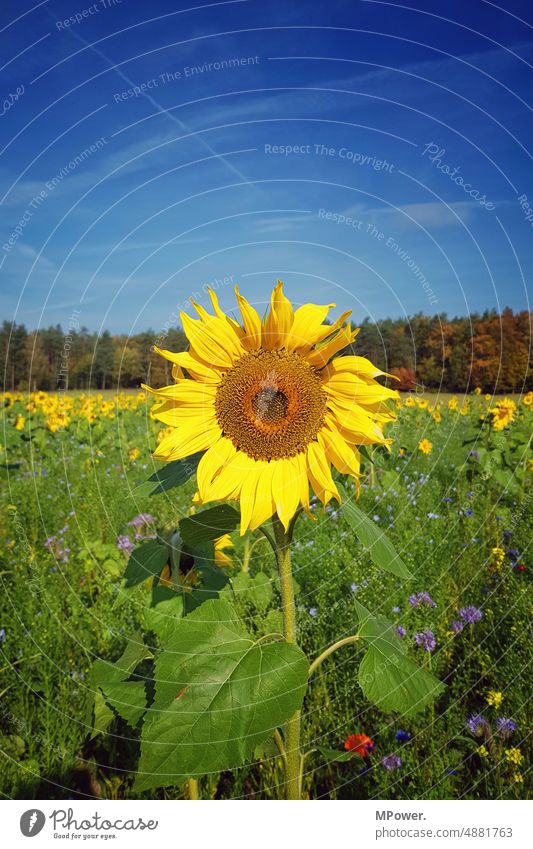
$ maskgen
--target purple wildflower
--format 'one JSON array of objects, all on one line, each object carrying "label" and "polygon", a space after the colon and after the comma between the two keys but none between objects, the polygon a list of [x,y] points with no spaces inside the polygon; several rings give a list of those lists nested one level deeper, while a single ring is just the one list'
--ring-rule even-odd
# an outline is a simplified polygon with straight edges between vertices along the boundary
[{"label": "purple wildflower", "polygon": [[458,612],[460,618],[464,624],[473,624],[479,621],[483,618],[483,612],[479,609],[472,605],[468,605],[468,606],[460,608]]},{"label": "purple wildflower", "polygon": [[134,546],[129,537],[125,535],[118,535],[116,542],[116,547],[120,550],[130,552],[133,550]]},{"label": "purple wildflower", "polygon": [[471,517],[473,514],[473,510],[470,508],[469,508],[464,511],[464,515],[467,517]]},{"label": "purple wildflower", "polygon": [[418,647],[422,647],[425,651],[432,652],[436,647],[436,641],[434,633],[430,630],[415,633],[415,641]]},{"label": "purple wildflower", "polygon": [[473,714],[467,718],[466,724],[471,733],[478,737],[483,737],[490,734],[490,726],[487,720],[482,716],[478,714]]},{"label": "purple wildflower", "polygon": [[127,524],[132,527],[138,528],[151,523],[155,522],[155,517],[148,513],[140,513]]},{"label": "purple wildflower", "polygon": [[312,607],[309,609],[309,613],[312,617],[316,617],[318,612],[317,608],[316,607]]},{"label": "purple wildflower", "polygon": [[451,630],[456,633],[457,633],[461,632],[464,628],[464,622],[462,622],[458,620],[454,620],[451,625]]},{"label": "purple wildflower", "polygon": [[395,754],[391,754],[384,757],[381,762],[384,768],[390,771],[396,770],[402,766],[402,762],[399,756]]},{"label": "purple wildflower", "polygon": [[399,625],[395,629],[398,636],[403,639],[406,635],[407,631],[403,626]]},{"label": "purple wildflower", "polygon": [[504,717],[499,717],[496,724],[498,733],[503,740],[508,739],[516,729],[516,723],[512,719]]},{"label": "purple wildflower", "polygon": [[437,606],[431,597],[428,592],[423,591],[412,595],[408,598],[409,604],[413,607],[418,607],[421,603],[429,607],[433,607],[433,608]]}]

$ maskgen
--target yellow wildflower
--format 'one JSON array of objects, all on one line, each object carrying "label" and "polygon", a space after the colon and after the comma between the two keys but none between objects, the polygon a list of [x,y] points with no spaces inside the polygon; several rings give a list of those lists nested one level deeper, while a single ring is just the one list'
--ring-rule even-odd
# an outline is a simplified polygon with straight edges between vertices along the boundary
[{"label": "yellow wildflower", "polygon": [[427,455],[431,453],[433,449],[433,445],[431,441],[424,437],[418,444],[418,449],[423,453]]},{"label": "yellow wildflower", "polygon": [[487,704],[496,708],[500,707],[502,703],[504,698],[503,694],[499,691],[489,690],[487,694],[486,699]]}]

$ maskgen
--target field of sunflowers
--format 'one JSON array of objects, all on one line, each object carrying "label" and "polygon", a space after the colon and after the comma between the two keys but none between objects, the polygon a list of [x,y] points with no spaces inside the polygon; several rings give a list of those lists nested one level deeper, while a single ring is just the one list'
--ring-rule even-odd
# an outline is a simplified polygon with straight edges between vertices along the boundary
[{"label": "field of sunflowers", "polygon": [[[301,791],[304,798],[441,799],[523,798],[530,794],[531,741],[528,714],[532,606],[529,550],[532,470],[529,448],[533,418],[533,395],[492,398],[477,389],[467,397],[403,394],[395,401],[397,418],[386,427],[391,449],[370,446],[362,455],[359,505],[376,527],[385,531],[413,575],[409,582],[378,569],[364,546],[360,545],[334,499],[324,507],[315,497],[296,527],[293,554],[299,644],[310,658],[357,626],[356,605],[389,619],[409,658],[443,682],[436,699],[414,716],[376,706],[365,697],[357,676],[359,646],[348,643],[323,663],[309,685],[303,706]],[[181,798],[192,789],[179,783],[140,791],[133,786],[140,748],[139,713],[125,717],[118,700],[103,699],[94,675],[95,664],[121,659],[132,635],[146,628],[146,614],[155,579],[131,580],[133,553],[139,545],[154,545],[201,508],[192,505],[194,478],[177,489],[146,482],[160,467],[152,452],[171,438],[173,430],[155,419],[149,393],[68,394],[4,394],[2,435],[0,657],[0,791],[5,798]],[[212,596],[232,599],[243,620],[257,635],[280,631],[280,585],[268,540],[220,527],[211,563]],[[257,745],[249,764],[233,769],[212,770],[199,781],[203,798],[277,798],[283,759],[270,739]],[[176,580],[165,563],[159,563],[156,586],[194,596],[198,575],[183,561]]]}]

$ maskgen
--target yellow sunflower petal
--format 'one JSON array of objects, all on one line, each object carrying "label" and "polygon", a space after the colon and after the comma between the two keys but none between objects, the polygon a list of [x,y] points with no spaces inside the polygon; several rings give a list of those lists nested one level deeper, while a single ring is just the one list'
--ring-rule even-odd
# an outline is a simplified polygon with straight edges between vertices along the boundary
[{"label": "yellow sunflower petal", "polygon": [[220,437],[221,433],[219,426],[215,423],[209,427],[204,427],[199,431],[196,424],[190,427],[184,426],[176,428],[174,433],[162,439],[153,453],[153,457],[168,462],[185,458],[193,454],[207,449]]},{"label": "yellow sunflower petal", "polygon": [[320,432],[319,436],[323,441],[327,460],[334,465],[337,470],[344,474],[350,474],[355,477],[358,477],[360,473],[360,456],[358,450],[351,448],[338,431],[332,431],[325,427]]},{"label": "yellow sunflower petal", "polygon": [[335,304],[324,305],[304,304],[294,312],[294,318],[290,332],[287,337],[286,346],[288,351],[307,351],[315,344],[320,341],[331,332],[331,326],[324,326],[323,323],[327,316],[330,309],[336,306]]},{"label": "yellow sunflower petal", "polygon": [[341,372],[351,372],[364,379],[374,379],[380,376],[386,376],[398,380],[396,376],[383,371],[376,367],[366,357],[348,355],[336,358],[330,362],[324,370],[324,376],[328,377]]},{"label": "yellow sunflower petal", "polygon": [[285,347],[287,342],[294,318],[294,311],[291,303],[283,293],[283,286],[282,282],[278,280],[277,284],[272,292],[270,310],[267,316],[263,327],[262,338],[262,347],[268,350]]},{"label": "yellow sunflower petal", "polygon": [[240,295],[237,285],[235,287],[235,292],[242,316],[245,334],[242,340],[243,346],[248,350],[256,350],[260,348],[261,344],[261,336],[262,328],[260,316],[244,297]]},{"label": "yellow sunflower petal", "polygon": [[329,341],[325,342],[322,346],[306,355],[307,362],[316,368],[323,368],[334,355],[353,342],[359,332],[359,328],[352,330],[349,322],[341,327]]},{"label": "yellow sunflower petal", "polygon": [[332,478],[330,467],[325,454],[323,446],[318,442],[311,442],[307,449],[307,460],[308,474],[315,494],[325,505],[333,496],[340,501],[340,497],[336,486]]},{"label": "yellow sunflower petal", "polygon": [[191,353],[197,354],[199,358],[216,366],[230,368],[245,352],[235,331],[225,320],[217,317],[210,317],[208,321],[192,320],[187,314],[182,312],[181,317],[184,331],[190,343]]},{"label": "yellow sunflower petal", "polygon": [[286,531],[287,531],[290,522],[299,506],[300,496],[300,484],[298,478],[298,467],[293,458],[287,458],[274,461],[274,471],[272,481],[272,491],[277,513]]},{"label": "yellow sunflower petal", "polygon": [[204,499],[211,483],[216,476],[236,452],[236,448],[230,440],[224,437],[222,437],[210,447],[201,458],[197,471],[197,482],[200,495]]},{"label": "yellow sunflower petal", "polygon": [[153,346],[154,352],[171,362],[177,367],[188,371],[194,379],[200,382],[215,383],[220,382],[221,376],[221,372],[212,366],[191,355],[191,352],[172,352]]},{"label": "yellow sunflower petal", "polygon": [[323,382],[323,389],[341,403],[354,403],[362,405],[370,405],[383,402],[390,399],[395,399],[399,397],[397,391],[389,389],[374,381],[368,383],[354,374],[347,372],[341,372],[332,376]]}]

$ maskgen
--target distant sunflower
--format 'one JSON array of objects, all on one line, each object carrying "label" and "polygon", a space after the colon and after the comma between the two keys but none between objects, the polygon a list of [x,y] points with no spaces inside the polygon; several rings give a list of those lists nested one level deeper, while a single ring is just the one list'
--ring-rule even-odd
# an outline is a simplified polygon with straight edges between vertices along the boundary
[{"label": "distant sunflower", "polygon": [[348,321],[350,310],[330,325],[324,322],[332,305],[305,304],[294,310],[279,281],[271,295],[270,309],[263,320],[236,288],[236,295],[242,318],[242,325],[221,310],[215,292],[209,291],[215,316],[193,301],[199,320],[181,312],[182,326],[190,344],[188,352],[173,353],[155,347],[155,351],[172,363],[175,384],[156,390],[145,387],[157,397],[151,415],[175,430],[159,442],[153,457],[171,462],[205,450],[197,471],[197,503],[239,500],[241,512],[241,533],[258,527],[276,512],[286,529],[299,507],[309,510],[309,483],[322,504],[340,496],[331,474],[331,466],[358,479],[361,464],[357,445],[390,444],[381,427],[395,417],[384,402],[399,395],[374,380],[385,373],[360,356],[334,357],[353,342],[357,334]]}]

